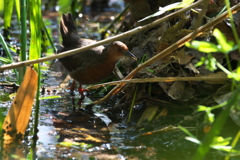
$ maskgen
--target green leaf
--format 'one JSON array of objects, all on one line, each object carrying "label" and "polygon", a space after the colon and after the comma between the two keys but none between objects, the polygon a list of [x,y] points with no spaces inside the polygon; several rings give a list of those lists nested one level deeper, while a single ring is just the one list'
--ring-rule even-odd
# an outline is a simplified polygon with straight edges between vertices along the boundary
[{"label": "green leaf", "polygon": [[200,105],[199,107],[198,105],[198,110],[197,111],[199,112],[209,110],[209,107],[204,106]]},{"label": "green leaf", "polygon": [[12,13],[14,4],[14,0],[4,0],[4,9],[5,7],[4,12],[4,29],[9,29],[9,28],[11,24]]},{"label": "green leaf", "polygon": [[190,132],[185,128],[179,125],[178,126],[179,130],[180,129],[189,136],[195,139],[197,138]]},{"label": "green leaf", "polygon": [[59,12],[60,11],[62,13],[66,13],[71,11],[72,1],[60,0],[58,1],[58,5],[60,8]]},{"label": "green leaf", "polygon": [[155,13],[140,20],[137,22],[141,22],[147,19],[158,16],[163,14],[167,11],[169,11],[175,9],[183,8],[188,6],[194,2],[194,0],[184,0],[181,2],[179,2],[168,5],[164,7],[160,7],[158,12]]},{"label": "green leaf", "polygon": [[200,105],[199,107],[198,105],[198,110],[197,111],[199,112],[204,111],[202,112],[206,112],[204,119],[205,123],[210,124],[208,123],[212,124],[215,118],[214,119],[215,116],[212,112],[211,114],[212,107],[208,107]]},{"label": "green leaf", "polygon": [[224,138],[220,136],[218,137],[216,137],[214,138],[212,143],[211,146],[225,146],[229,144],[230,144],[230,140],[233,139],[231,137],[225,138]]},{"label": "green leaf", "polygon": [[0,57],[0,61],[5,64],[11,64],[13,61],[9,59],[2,57]]},{"label": "green leaf", "polygon": [[229,75],[228,73],[228,78],[235,79],[233,80],[240,81],[240,65],[238,68],[237,66],[236,72],[231,72]]},{"label": "green leaf", "polygon": [[210,54],[207,54],[207,57],[201,57],[200,61],[196,64],[197,67],[202,65],[205,64],[205,66],[208,70],[213,71],[217,69],[217,65],[216,67],[217,62],[215,58]]},{"label": "green leaf", "polygon": [[[232,147],[230,146],[225,146],[230,143],[230,139],[228,138],[224,139],[221,137],[215,137],[213,143],[211,144],[211,148],[218,150],[220,150],[228,152],[232,152]],[[192,142],[197,144],[201,144],[201,140],[200,142],[198,139],[190,137],[186,137],[186,139]]]},{"label": "green leaf", "polygon": [[[2,44],[4,50],[9,60],[13,61],[13,58],[11,54],[10,50],[5,41],[1,33],[0,34],[0,41]],[[16,69],[13,69],[16,76],[19,81],[19,75]]]},{"label": "green leaf", "polygon": [[195,49],[201,52],[209,53],[214,52],[218,52],[219,50],[218,46],[215,44],[210,42],[200,41],[193,41],[191,42],[192,43],[188,42],[185,44],[187,47]]},{"label": "green leaf", "polygon": [[60,98],[61,98],[61,96],[48,96],[46,97],[42,97],[38,99],[40,100],[53,99]]},{"label": "green leaf", "polygon": [[227,152],[233,152],[233,151],[231,146],[211,146],[211,148],[218,150],[224,151]]},{"label": "green leaf", "polygon": [[205,119],[205,123],[208,124],[212,124],[213,123],[215,119],[215,116],[212,112],[211,114],[211,110],[209,110],[206,112]]},{"label": "green leaf", "polygon": [[195,1],[193,0],[182,0],[182,2],[174,9],[182,8],[186,7],[190,5]]},{"label": "green leaf", "polygon": [[198,139],[190,137],[186,137],[185,139],[197,144],[201,144],[201,140],[200,142]]},{"label": "green leaf", "polygon": [[[148,60],[149,59],[147,54],[144,54],[141,59],[140,64],[142,64]],[[147,69],[148,71],[152,73],[154,73],[154,70],[152,70],[148,68]]]},{"label": "green leaf", "polygon": [[224,138],[220,136],[218,137],[214,137],[213,141],[211,145],[211,148],[224,151],[229,152],[233,149],[232,148],[231,146],[226,146],[229,145],[232,138],[231,137],[225,138]]},{"label": "green leaf", "polygon": [[[41,1],[39,0],[36,1],[32,0],[30,2],[30,9],[31,7],[30,14],[30,28],[31,32],[30,37],[31,35],[30,43],[29,54],[29,58],[30,60],[35,59],[37,59],[41,57],[41,51],[42,35],[41,30],[42,32],[42,21],[41,8],[38,6],[41,6]],[[34,67],[35,69],[38,68],[38,64],[34,64]]]},{"label": "green leaf", "polygon": [[4,1],[0,1],[0,12],[1,16],[4,10]]},{"label": "green leaf", "polygon": [[18,22],[19,26],[21,24],[20,21],[20,1],[19,0],[15,0],[16,10]]},{"label": "green leaf", "polygon": [[218,46],[220,52],[221,50],[221,52],[226,54],[230,52],[233,48],[234,46],[234,42],[232,41],[228,41],[223,33],[219,31],[220,30],[216,28],[215,30],[214,28],[213,34],[215,37],[219,45]]},{"label": "green leaf", "polygon": [[68,147],[83,148],[88,148],[93,147],[93,145],[84,143],[74,142],[60,142],[59,145],[61,146]]}]

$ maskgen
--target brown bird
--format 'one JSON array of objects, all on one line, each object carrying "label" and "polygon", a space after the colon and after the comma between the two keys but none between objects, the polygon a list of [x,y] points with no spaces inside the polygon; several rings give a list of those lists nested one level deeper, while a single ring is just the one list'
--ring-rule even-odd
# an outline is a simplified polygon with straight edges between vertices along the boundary
[{"label": "brown bird", "polygon": [[[110,75],[114,69],[116,63],[124,56],[131,57],[136,60],[136,57],[129,51],[127,46],[123,43],[119,41],[115,41],[106,46],[99,46],[86,51],[80,52],[74,55],[73,55],[58,59],[69,73],[72,78],[81,84],[93,84],[98,82],[102,80]],[[96,41],[89,39],[80,38],[74,23],[71,13],[66,13],[68,14],[63,14],[60,23],[60,30],[62,37],[62,43],[63,47],[57,52],[59,53],[73,49],[78,48],[89,45],[96,42]],[[84,97],[83,90],[79,89],[80,94]]]}]

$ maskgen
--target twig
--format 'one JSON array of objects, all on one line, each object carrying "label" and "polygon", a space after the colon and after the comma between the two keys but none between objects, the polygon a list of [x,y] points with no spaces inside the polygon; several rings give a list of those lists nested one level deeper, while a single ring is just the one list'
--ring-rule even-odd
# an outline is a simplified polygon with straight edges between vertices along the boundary
[{"label": "twig", "polygon": [[87,89],[95,89],[101,87],[103,87],[109,85],[115,85],[125,83],[141,83],[158,82],[167,82],[184,81],[201,81],[218,82],[225,81],[229,80],[229,79],[226,74],[221,77],[217,76],[210,76],[192,77],[157,77],[153,78],[137,79],[138,78],[134,79],[125,80],[115,81],[109,82],[95,85],[87,87]]},{"label": "twig", "polygon": [[122,16],[126,14],[130,6],[130,4],[127,4],[127,5],[123,11],[110,23],[110,25],[105,28],[101,35],[101,38],[104,39],[105,35],[107,32],[107,31],[111,29],[114,25]]},{"label": "twig", "polygon": [[181,13],[185,12],[190,9],[199,5],[204,1],[202,0],[200,0],[187,7],[179,10],[162,18],[155,21],[149,24],[142,26],[140,26],[138,27],[123,33],[112,37],[107,39],[105,39],[90,45],[75,49],[64,52],[60,53],[62,54],[53,55],[46,57],[41,58],[34,60],[24,61],[7,65],[0,67],[0,71],[7,70],[5,69],[10,69],[22,67],[37,63],[42,63],[40,62],[48,61],[65,57],[65,56],[69,56],[80,52],[85,51],[97,46],[109,43],[116,40],[119,40],[126,37],[133,35],[142,31],[147,30],[163,22],[175,17],[175,16],[180,14]]},{"label": "twig", "polygon": [[[187,42],[191,41],[192,40],[203,33],[205,31],[216,25],[224,20],[228,15],[227,11],[225,12],[217,17],[216,17],[204,25],[200,27],[195,31],[190,33],[186,36],[181,39],[153,57],[141,65],[136,68],[124,78],[124,80],[128,80],[132,78],[137,72],[155,62],[159,60],[168,55],[178,48],[182,46]],[[101,103],[107,99],[121,89],[125,84],[126,83],[121,83],[116,86],[104,97],[94,102],[94,104],[98,104]],[[231,8],[231,11],[234,13],[240,10],[240,4],[237,4]],[[202,1],[197,1],[200,2],[204,2]]]}]

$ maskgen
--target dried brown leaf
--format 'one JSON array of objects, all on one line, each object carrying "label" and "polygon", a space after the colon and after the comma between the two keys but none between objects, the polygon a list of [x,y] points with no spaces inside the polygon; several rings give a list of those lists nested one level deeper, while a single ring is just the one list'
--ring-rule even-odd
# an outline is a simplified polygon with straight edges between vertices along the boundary
[{"label": "dried brown leaf", "polygon": [[20,136],[24,135],[26,129],[28,124],[32,109],[32,105],[34,101],[35,94],[37,89],[38,80],[38,76],[36,71],[30,67],[28,67],[25,74],[24,79],[20,87],[17,92],[17,94],[13,101],[10,109],[7,115],[3,124],[3,129],[5,132],[4,137],[5,143],[7,143],[16,138],[22,138],[20,137],[16,137],[20,135]]}]

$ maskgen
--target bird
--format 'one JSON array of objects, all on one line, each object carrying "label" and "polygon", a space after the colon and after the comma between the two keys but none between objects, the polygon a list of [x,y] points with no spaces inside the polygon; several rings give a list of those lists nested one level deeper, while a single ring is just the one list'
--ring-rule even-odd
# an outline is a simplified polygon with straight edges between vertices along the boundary
[{"label": "bird", "polygon": [[[114,41],[109,44],[105,47],[101,45],[85,51],[80,52],[76,54],[64,57],[58,59],[64,67],[69,73],[72,78],[80,84],[79,92],[83,98],[84,96],[83,91],[86,91],[81,88],[81,84],[93,84],[97,83],[106,78],[111,74],[115,67],[115,65],[121,58],[126,57],[130,57],[136,60],[137,59],[129,50],[126,44],[120,41]],[[62,17],[60,21],[60,31],[62,39],[62,44],[61,49],[56,52],[59,53],[81,47],[96,43],[96,41],[94,40],[82,38],[79,36],[71,13],[63,14],[62,13]]]}]

